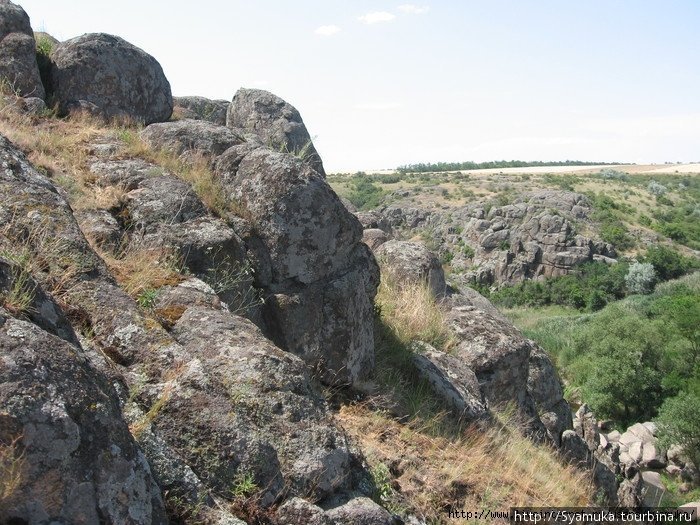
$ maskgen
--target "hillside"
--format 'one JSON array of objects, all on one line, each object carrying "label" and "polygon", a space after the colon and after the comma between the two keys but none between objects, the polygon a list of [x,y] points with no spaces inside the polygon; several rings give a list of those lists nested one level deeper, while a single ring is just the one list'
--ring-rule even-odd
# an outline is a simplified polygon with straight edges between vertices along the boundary
[{"label": "hillside", "polygon": [[[448,173],[460,200],[445,208],[448,195],[431,187],[443,175],[409,176],[392,181],[361,175],[347,179],[328,175],[298,109],[265,90],[239,88],[229,101],[174,96],[157,58],[117,36],[93,32],[61,42],[32,30],[26,12],[10,1],[0,0],[0,56],[12,56],[0,69],[0,523],[303,525],[454,524],[457,513],[478,511],[487,521],[507,523],[511,506],[659,505],[654,469],[665,468],[679,479],[697,481],[694,443],[673,441],[675,455],[662,449],[663,427],[632,425],[615,440],[585,403],[575,411],[554,362],[572,386],[570,372],[554,350],[529,338],[487,299],[511,289],[511,303],[524,283],[575,276],[584,263],[596,263],[612,279],[624,264],[622,255],[640,253],[644,239],[667,234],[677,265],[658,264],[669,258],[644,252],[666,281],[695,268],[696,223],[680,218],[696,204],[698,187],[694,178],[654,180],[629,180],[615,171],[590,176],[583,184],[597,185],[589,197],[564,188],[561,178],[493,178],[484,190]],[[358,212],[342,195],[371,209]],[[650,221],[637,233],[640,212]]]}]

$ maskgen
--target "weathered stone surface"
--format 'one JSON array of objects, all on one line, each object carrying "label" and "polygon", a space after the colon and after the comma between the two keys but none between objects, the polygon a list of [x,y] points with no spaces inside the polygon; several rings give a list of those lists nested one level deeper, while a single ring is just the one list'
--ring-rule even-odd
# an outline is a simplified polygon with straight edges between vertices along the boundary
[{"label": "weathered stone surface", "polygon": [[561,450],[569,460],[584,465],[588,463],[590,452],[585,442],[577,433],[572,430],[566,430],[562,433],[561,440]]},{"label": "weathered stone surface", "polygon": [[550,438],[557,446],[560,442],[560,436],[564,430],[572,428],[573,423],[570,406],[564,399],[563,389],[557,371],[547,354],[539,347],[535,345],[531,351],[529,356],[527,387],[537,407],[539,416],[546,428]]},{"label": "weathered stone surface", "polygon": [[275,293],[266,300],[264,308],[265,319],[274,341],[282,347],[300,356],[315,370],[322,381],[333,384],[360,383],[370,375],[374,365],[373,299],[379,283],[379,270],[368,248],[363,243],[358,245],[347,261],[348,267],[337,277],[332,277],[306,286],[298,291],[291,290]]},{"label": "weathered stone surface", "polygon": [[375,255],[386,276],[390,277],[400,285],[407,285],[426,284],[436,298],[444,295],[447,287],[442,266],[437,256],[428,250],[424,245],[414,242],[391,240],[380,245],[375,251]]},{"label": "weathered stone surface", "polygon": [[667,464],[667,459],[665,451],[659,447],[656,443],[648,442],[650,443],[644,443],[642,452],[641,465],[646,468],[658,469],[665,468]]},{"label": "weathered stone surface", "polygon": [[16,457],[20,457],[24,467],[19,485],[0,511],[0,521],[24,520],[27,524],[62,521],[73,523],[97,523],[100,519],[115,523],[167,523],[160,491],[153,478],[147,461],[135,443],[121,415],[116,395],[104,377],[89,364],[79,348],[53,336],[30,323],[10,318],[5,310],[0,309],[0,401],[3,407],[0,441],[7,445],[18,439]]},{"label": "weathered stone surface", "polygon": [[207,212],[205,207],[190,185],[173,175],[166,174],[146,177],[139,182],[136,189],[132,190],[125,196],[129,222],[136,231],[147,233],[153,233],[163,224],[174,224],[181,223],[205,216]]},{"label": "weathered stone surface", "polygon": [[507,403],[514,403],[520,416],[527,421],[531,432],[545,434],[545,429],[538,416],[536,404],[528,388],[529,364],[530,355],[536,345],[524,338],[512,324],[499,314],[481,308],[466,295],[454,295],[445,300],[444,304],[448,310],[446,316],[448,326],[459,342],[452,354],[461,360],[474,371],[478,380],[484,397],[491,407]]},{"label": "weathered stone surface", "polygon": [[94,33],[80,36],[61,43],[52,51],[51,80],[51,90],[63,113],[69,113],[75,108],[84,109],[106,118],[128,118],[146,124],[168,121],[172,113],[173,103],[170,86],[158,61],[142,50],[118,37],[101,33]]},{"label": "weathered stone surface", "polygon": [[655,507],[660,505],[663,494],[667,491],[658,472],[649,471],[645,471],[641,473],[641,475],[644,486],[643,493],[643,502],[645,507]]},{"label": "weathered stone surface", "polygon": [[104,187],[115,186],[121,188],[125,191],[130,191],[138,188],[140,182],[147,178],[165,174],[164,170],[156,165],[140,159],[125,159],[113,160],[108,159],[96,161],[90,165],[89,170],[96,178],[95,182],[97,186]]},{"label": "weathered stone surface", "polygon": [[36,57],[36,46],[28,15],[21,7],[7,0],[1,0],[0,5],[0,80],[6,81],[11,89],[23,97],[37,97],[41,99],[45,98],[45,91],[40,78]]},{"label": "weathered stone surface", "polygon": [[487,406],[482,397],[477,378],[473,371],[457,358],[443,352],[439,352],[426,343],[415,343],[413,361],[418,371],[419,375],[428,381],[437,395],[444,400],[447,405],[451,407],[457,418],[467,421],[473,421],[485,417],[487,413]]},{"label": "weathered stone surface", "polygon": [[585,441],[590,451],[593,452],[597,450],[600,444],[599,435],[599,431],[596,418],[588,405],[584,403],[576,412],[576,416],[573,422],[573,428]]},{"label": "weathered stone surface", "polygon": [[612,264],[616,255],[612,245],[576,234],[575,222],[590,222],[591,207],[586,197],[577,193],[555,190],[539,190],[519,197],[514,203],[503,206],[493,206],[486,214],[483,202],[477,202],[449,211],[425,210],[402,200],[369,212],[358,213],[365,228],[378,227],[387,232],[392,230],[411,235],[419,228],[428,232],[438,247],[438,255],[449,252],[452,256],[451,265],[456,271],[454,275],[460,285],[475,282],[484,285],[514,284],[525,280],[563,275],[573,272],[579,264],[603,257]]},{"label": "weathered stone surface", "polygon": [[279,525],[333,525],[332,521],[324,512],[321,508],[301,498],[295,497],[286,501],[277,511],[277,519]]},{"label": "weathered stone surface", "polygon": [[252,221],[269,252],[272,263],[272,281],[279,284],[289,279],[306,285],[328,277],[345,268],[350,254],[361,239],[362,231],[360,224],[344,207],[337,196],[319,175],[299,159],[287,154],[274,152],[264,149],[258,149],[245,157],[239,166],[235,187],[231,189],[241,205],[250,215]]},{"label": "weathered stone surface", "polygon": [[230,147],[244,142],[243,134],[224,126],[216,124],[203,120],[196,120],[187,119],[170,122],[157,123],[147,126],[140,134],[141,138],[153,148],[170,151],[178,155],[189,154],[200,154],[207,157],[213,158],[225,152]]},{"label": "weathered stone surface", "polygon": [[263,489],[262,503],[268,505],[280,496],[284,488],[292,495],[310,495],[320,499],[346,485],[351,461],[344,436],[335,427],[323,401],[312,388],[305,366],[300,359],[273,346],[251,322],[226,312],[202,307],[190,307],[176,323],[173,333],[189,357],[181,374],[173,381],[168,399],[154,423],[164,437],[208,485],[219,490],[230,489],[237,473],[254,472],[256,484]]},{"label": "weathered stone surface", "polygon": [[373,228],[363,230],[363,235],[362,240],[371,250],[375,250],[384,243],[388,241],[389,239],[388,235],[383,231],[379,229]]},{"label": "weathered stone surface", "polygon": [[301,157],[321,176],[325,178],[325,173],[321,159],[315,147],[298,111],[292,106],[280,98],[267,91],[241,88],[235,94],[227,112],[227,127],[240,128],[257,134],[266,146],[274,150],[292,153]]},{"label": "weathered stone surface", "polygon": [[[24,316],[40,328],[53,335],[77,346],[78,340],[72,327],[61,308],[50,295],[45,292],[28,273],[27,269],[12,261],[0,256],[0,305],[4,304],[7,310],[17,309],[16,313]],[[20,304],[16,303],[21,300]]]},{"label": "weathered stone surface", "polygon": [[122,233],[119,224],[112,214],[106,210],[100,209],[86,209],[76,211],[75,216],[85,237],[91,240],[97,246],[113,251],[119,247],[122,237]]},{"label": "weathered stone surface", "polygon": [[365,497],[360,497],[351,500],[341,506],[328,510],[326,513],[334,525],[397,525],[401,522],[376,503],[370,499]]},{"label": "weathered stone surface", "polygon": [[224,100],[213,100],[199,96],[185,96],[183,97],[174,97],[174,113],[179,114],[183,118],[207,121],[225,127],[227,110],[231,102]]},{"label": "weathered stone surface", "polygon": [[618,503],[620,506],[631,507],[638,507],[642,502],[642,495],[644,487],[641,476],[640,474],[635,474],[633,477],[623,480],[618,489],[617,495],[618,497]]}]

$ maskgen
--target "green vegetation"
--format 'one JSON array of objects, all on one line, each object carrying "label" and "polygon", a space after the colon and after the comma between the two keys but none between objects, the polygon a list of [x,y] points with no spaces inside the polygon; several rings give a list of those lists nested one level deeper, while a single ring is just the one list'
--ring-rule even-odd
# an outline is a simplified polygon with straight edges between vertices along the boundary
[{"label": "green vegetation", "polygon": [[[567,396],[586,400],[601,418],[612,418],[617,424],[626,426],[634,422],[648,420],[659,413],[663,424],[675,419],[675,426],[666,424],[667,432],[686,432],[692,423],[688,418],[693,414],[699,420],[696,409],[700,402],[700,272],[679,279],[658,285],[653,294],[645,296],[633,295],[594,314],[580,315],[565,314],[542,318],[524,326],[522,317],[514,316],[513,321],[521,327],[525,335],[537,341],[554,357],[562,374],[568,382]],[[688,413],[677,408],[680,402],[670,402],[677,396],[683,396]]]},{"label": "green vegetation", "polygon": [[616,201],[608,196],[601,194],[589,193],[588,196],[591,201],[594,211],[591,218],[600,223],[600,235],[602,240],[613,245],[616,249],[624,251],[633,247],[635,243],[633,239],[629,236],[627,228],[623,222],[623,218],[626,214],[630,214],[634,211],[632,207],[622,202]]},{"label": "green vegetation", "polygon": [[700,468],[700,395],[683,392],[677,396],[666,400],[661,407],[657,421],[661,435],[661,445],[668,447],[674,444],[680,445],[688,457],[696,467]]},{"label": "green vegetation", "polygon": [[590,162],[566,160],[568,161],[538,161],[503,160],[499,161],[492,161],[477,163],[472,161],[454,162],[420,163],[404,165],[397,168],[398,173],[429,172],[462,171],[465,170],[490,169],[509,168],[532,167],[545,166],[579,166],[602,165],[616,165],[621,163]]},{"label": "green vegetation", "polygon": [[[507,308],[518,306],[526,306],[539,307],[553,304],[594,311],[600,309],[610,302],[624,297],[626,290],[625,277],[628,271],[628,264],[623,262],[611,265],[600,262],[591,262],[579,266],[576,272],[565,276],[551,278],[543,281],[536,281],[528,280],[513,286],[508,286],[490,294],[486,291],[492,301],[500,306]],[[479,292],[484,293],[484,289]]]},{"label": "green vegetation", "polygon": [[350,191],[347,195],[348,200],[359,209],[367,209],[377,207],[386,193],[383,189],[376,185],[372,176],[369,176],[362,172],[359,172],[352,176],[349,185]]},{"label": "green vegetation", "polygon": [[39,35],[36,40],[36,57],[42,84],[45,86],[50,86],[51,84],[49,81],[51,65],[50,57],[54,45],[51,39],[45,35]]}]

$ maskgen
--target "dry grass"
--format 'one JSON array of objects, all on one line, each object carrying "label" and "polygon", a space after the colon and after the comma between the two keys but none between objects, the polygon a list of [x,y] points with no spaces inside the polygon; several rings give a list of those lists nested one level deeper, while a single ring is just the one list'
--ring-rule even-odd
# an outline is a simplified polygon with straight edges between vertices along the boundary
[{"label": "dry grass", "polygon": [[129,426],[129,429],[134,438],[138,439],[143,432],[151,425],[170,398],[173,390],[172,384],[167,384],[160,395],[145,414],[140,418]]},{"label": "dry grass", "polygon": [[7,444],[0,442],[0,510],[7,507],[17,499],[19,490],[23,483],[25,476],[25,462],[24,457],[20,450],[19,443],[21,436]]},{"label": "dry grass", "polygon": [[214,174],[210,166],[210,160],[205,154],[194,154],[188,155],[185,161],[171,151],[152,148],[147,144],[132,130],[125,130],[119,135],[126,145],[123,155],[130,157],[137,157],[153,163],[174,174],[192,185],[193,189],[208,209],[218,216],[224,216],[232,209],[225,190],[220,181]]},{"label": "dry grass", "polygon": [[182,273],[182,261],[171,250],[161,247],[140,247],[132,245],[116,255],[103,250],[98,247],[94,247],[103,259],[111,273],[124,291],[134,299],[138,299],[144,292],[157,289],[167,285],[175,285],[184,280]]},{"label": "dry grass", "polygon": [[443,351],[449,351],[455,344],[454,334],[446,327],[445,314],[433,296],[427,284],[400,286],[385,273],[382,278],[375,301],[384,322],[392,331],[397,339],[406,345],[418,340],[426,342]]},{"label": "dry grass", "polygon": [[413,512],[434,524],[455,523],[447,515],[448,508],[471,510],[507,511],[510,506],[584,506],[593,500],[593,491],[589,475],[561,462],[549,447],[536,444],[521,435],[512,420],[485,430],[471,427],[455,435],[437,436],[423,428],[420,421],[403,424],[364,405],[343,406],[337,417],[350,436],[363,450],[374,474],[379,499],[395,512]]},{"label": "dry grass", "polygon": [[140,158],[153,163],[191,184],[195,192],[213,213],[222,216],[231,210],[223,187],[210,168],[210,159],[203,155],[190,154],[185,161],[172,152],[150,148],[139,136],[140,126],[132,122],[122,120],[109,123],[87,114],[78,114],[65,119],[45,118],[24,114],[11,104],[5,103],[0,108],[0,133],[6,136],[26,153],[30,161],[45,172],[68,191],[72,207],[77,209],[96,208],[106,209],[119,203],[124,191],[118,188],[102,189],[95,187],[95,176],[90,173],[88,163],[92,144],[103,139],[124,143],[120,154],[121,158]]}]

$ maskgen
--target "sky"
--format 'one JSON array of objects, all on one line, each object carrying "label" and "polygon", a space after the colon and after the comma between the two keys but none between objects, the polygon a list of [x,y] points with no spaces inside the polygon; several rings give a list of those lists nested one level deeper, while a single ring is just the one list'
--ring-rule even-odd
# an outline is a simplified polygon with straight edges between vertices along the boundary
[{"label": "sky", "polygon": [[116,34],[153,55],[160,62],[176,96],[197,95],[230,100],[239,87],[266,89],[285,99],[299,110],[329,173],[387,169],[415,162],[511,160],[568,160],[648,163],[700,162],[700,0],[429,0],[410,3],[375,0],[204,0],[185,3],[155,0],[123,0],[116,2],[89,0],[16,0],[30,16],[34,30],[45,30],[62,41],[91,31]]}]

